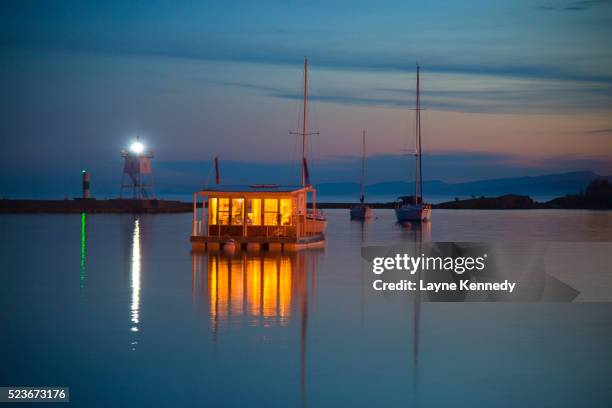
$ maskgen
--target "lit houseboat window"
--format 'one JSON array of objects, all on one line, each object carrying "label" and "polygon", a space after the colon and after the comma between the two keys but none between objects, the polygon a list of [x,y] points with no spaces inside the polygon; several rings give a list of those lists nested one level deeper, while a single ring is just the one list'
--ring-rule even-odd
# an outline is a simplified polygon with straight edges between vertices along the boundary
[{"label": "lit houseboat window", "polygon": [[232,199],[231,222],[232,225],[243,225],[243,215],[244,199],[240,198],[234,198]]},{"label": "lit houseboat window", "polygon": [[281,225],[285,226],[286,225],[291,225],[292,215],[292,200],[290,199],[280,199]]},{"label": "lit houseboat window", "polygon": [[209,205],[210,209],[209,210],[209,214],[210,220],[209,224],[214,225],[218,224],[217,223],[217,198],[210,198]]},{"label": "lit houseboat window", "polygon": [[229,202],[230,204],[229,198],[219,198],[218,201],[218,224],[221,225],[229,225],[230,215],[230,209]]},{"label": "lit houseboat window", "polygon": [[262,207],[261,209],[262,202],[261,204],[261,199],[257,198],[249,200],[248,223],[250,225],[261,225]]},{"label": "lit houseboat window", "polygon": [[264,199],[264,224],[273,226],[278,224],[278,199]]}]

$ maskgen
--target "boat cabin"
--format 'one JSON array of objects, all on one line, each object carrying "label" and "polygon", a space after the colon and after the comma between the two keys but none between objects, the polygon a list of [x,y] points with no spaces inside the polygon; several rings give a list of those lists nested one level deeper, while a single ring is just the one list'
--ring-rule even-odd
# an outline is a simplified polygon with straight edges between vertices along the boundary
[{"label": "boat cabin", "polygon": [[422,197],[418,196],[411,195],[408,195],[404,196],[399,196],[396,202],[400,204],[421,204],[422,202]]},{"label": "boat cabin", "polygon": [[[310,246],[316,246],[324,242],[325,220],[320,217],[316,209],[316,190],[310,186],[283,186],[268,184],[257,184],[245,186],[217,186],[194,193],[192,249],[197,250],[207,249],[212,250],[219,249],[230,240],[244,249],[257,250],[261,249],[280,250],[290,250]],[[311,212],[307,207],[309,194],[313,203]]]}]

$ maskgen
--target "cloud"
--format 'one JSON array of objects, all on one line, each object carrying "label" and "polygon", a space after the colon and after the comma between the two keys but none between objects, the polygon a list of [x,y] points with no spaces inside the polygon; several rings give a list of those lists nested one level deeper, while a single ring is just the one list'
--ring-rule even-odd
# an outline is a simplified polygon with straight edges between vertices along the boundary
[{"label": "cloud", "polygon": [[595,7],[606,4],[610,4],[612,2],[609,0],[577,0],[569,3],[565,6],[561,6],[557,7],[549,5],[545,5],[537,6],[536,9],[539,10],[549,11],[553,10],[574,11],[583,11],[588,10]]},{"label": "cloud", "polygon": [[[321,49],[316,51],[305,49],[296,51],[271,49],[265,52],[242,52],[236,54],[227,49],[222,51],[182,52],[176,50],[162,49],[156,52],[134,51],[126,54],[162,56],[172,58],[181,58],[201,60],[252,63],[292,66],[303,60],[303,55],[308,55],[317,67],[350,71],[389,72],[410,72],[414,70],[414,62],[419,56],[415,55],[407,57],[394,53],[383,54],[377,53],[355,53],[347,52],[339,56]],[[458,74],[479,76],[484,75],[505,78],[518,78],[556,80],[607,84],[612,86],[612,75],[599,73],[590,73],[583,70],[573,70],[566,65],[526,63],[519,64],[507,62],[503,64],[487,63],[474,64],[460,63],[447,63],[431,62],[423,65],[428,72],[443,74]],[[434,56],[421,56],[421,60],[438,59]],[[112,53],[118,53],[115,48]]]},{"label": "cloud", "polygon": [[612,135],[612,128],[604,128],[600,129],[593,129],[585,131],[584,133],[589,134],[597,134]]},{"label": "cloud", "polygon": [[[497,36],[486,26],[463,27],[458,31],[439,31],[431,38],[432,46],[420,47],[418,36],[408,44],[363,47],[361,43],[345,39],[348,35],[372,37],[376,32],[376,42],[398,33],[374,27],[364,33],[357,27],[355,33],[346,33],[340,28],[323,30],[317,25],[307,29],[274,28],[276,21],[254,26],[220,27],[212,22],[207,25],[201,21],[189,31],[169,16],[156,14],[155,6],[150,9],[151,16],[126,24],[129,18],[114,16],[112,8],[94,19],[92,10],[80,19],[78,11],[58,13],[55,6],[47,6],[54,11],[40,12],[32,17],[29,10],[13,11],[9,9],[0,24],[0,44],[5,46],[115,55],[152,56],[198,60],[243,62],[293,66],[300,62],[304,55],[309,55],[318,67],[351,71],[356,70],[388,72],[404,72],[412,70],[417,59],[423,62],[428,72],[471,75],[491,75],[507,78],[526,78],[612,84],[612,77],[606,69],[600,70],[601,58],[596,57],[597,50],[591,55],[581,55],[581,64],[568,64],[568,58],[551,59],[550,44],[533,41],[539,47],[532,50],[532,44],[525,38],[519,21],[515,31],[504,33],[504,37],[517,39],[498,43],[487,39],[486,35]],[[570,2],[567,8],[585,9],[608,2],[597,1]],[[167,19],[169,24],[167,29],[172,35],[161,35],[156,26]],[[552,43],[565,55],[567,44]],[[542,10],[555,9],[547,5],[537,7]],[[468,48],[475,58],[468,57],[464,51]],[[542,29],[556,29],[552,23]],[[186,26],[198,13],[194,11]],[[462,45],[462,37],[470,39]],[[100,22],[108,22],[108,27]]]},{"label": "cloud", "polygon": [[280,88],[276,88],[274,87],[261,85],[245,82],[241,82],[218,80],[205,80],[205,82],[217,85],[222,85],[236,87],[246,89],[266,92],[272,94],[279,93],[281,92]]},{"label": "cloud", "polygon": [[[569,85],[525,82],[519,85],[512,84],[498,85],[496,89],[474,89],[450,90],[446,89],[422,90],[423,104],[426,109],[445,111],[473,113],[535,114],[544,113],[591,112],[605,109],[612,104],[612,86],[585,86],[581,87]],[[362,88],[356,96],[356,91],[331,87],[311,90],[309,100],[344,105],[402,107],[414,107],[414,90],[384,87]],[[243,82],[209,80],[209,83],[240,88],[259,92],[266,96],[284,99],[299,100],[303,98],[302,94],[279,87]]]}]

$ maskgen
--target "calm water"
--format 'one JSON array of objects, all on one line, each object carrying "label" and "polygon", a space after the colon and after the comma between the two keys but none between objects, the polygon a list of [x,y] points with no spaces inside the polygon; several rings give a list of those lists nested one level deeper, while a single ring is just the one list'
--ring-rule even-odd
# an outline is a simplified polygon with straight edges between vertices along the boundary
[{"label": "calm water", "polygon": [[[330,222],[326,250],[303,252],[293,255],[237,255],[233,257],[191,255],[188,240],[192,215],[0,215],[0,385],[70,386],[73,405],[92,406],[200,405],[205,406],[336,406],[340,404],[363,406],[503,406],[611,406],[612,394],[612,303],[415,303],[411,295],[386,295],[370,290],[371,274],[360,263],[361,244],[390,244],[418,239],[438,241],[597,241],[603,250],[612,238],[612,212],[562,211],[434,211],[431,227],[413,231],[394,225],[392,210],[376,210],[376,219],[365,225],[349,221],[347,210],[327,211]],[[571,246],[560,243],[551,258],[562,259]],[[610,273],[609,265],[602,261],[602,273]]]}]

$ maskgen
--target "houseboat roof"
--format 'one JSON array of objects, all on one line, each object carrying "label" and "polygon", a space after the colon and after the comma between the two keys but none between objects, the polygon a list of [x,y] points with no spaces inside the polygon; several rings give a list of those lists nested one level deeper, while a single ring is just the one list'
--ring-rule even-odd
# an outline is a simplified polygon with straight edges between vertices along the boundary
[{"label": "houseboat roof", "polygon": [[308,190],[312,188],[310,186],[292,185],[262,184],[253,184],[249,185],[218,185],[202,189],[200,192],[221,192],[236,193],[264,193],[268,192],[273,193],[291,193],[303,190]]}]

